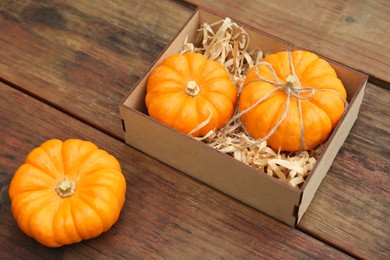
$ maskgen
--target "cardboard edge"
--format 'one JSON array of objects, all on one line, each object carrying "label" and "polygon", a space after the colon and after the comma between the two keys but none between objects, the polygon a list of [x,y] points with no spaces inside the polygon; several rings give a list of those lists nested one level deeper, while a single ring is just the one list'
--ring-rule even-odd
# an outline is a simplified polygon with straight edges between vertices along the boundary
[{"label": "cardboard edge", "polygon": [[[333,150],[331,162],[337,154],[344,141],[348,135],[353,124],[357,117],[361,101],[364,95],[364,89],[366,85],[368,77],[366,74],[355,70],[339,62],[328,59],[318,54],[320,57],[325,59],[338,66],[345,68],[345,69],[361,75],[365,79],[360,85],[356,93],[352,98],[348,109],[334,130],[328,141],[330,143],[334,142],[335,137],[342,127],[342,123],[345,116],[352,107],[356,107],[354,104],[360,100],[358,106],[350,127],[339,140],[343,139],[339,147],[335,149],[332,149],[328,146],[326,150],[317,163],[312,171],[314,173],[319,172],[316,181],[312,181],[314,174],[310,174],[308,178],[299,190],[279,181],[272,177],[265,175],[263,177],[272,179],[281,185],[285,185],[289,189],[294,190],[299,196],[299,200],[294,206],[293,213],[294,221],[283,222],[291,226],[295,226],[298,224],[313,198],[315,193],[332,164],[330,162],[328,167],[320,172],[318,169],[323,164],[327,163],[323,161],[329,161],[330,158],[323,159],[325,153],[329,150]],[[214,16],[218,16],[222,19],[228,16],[222,12],[210,10],[203,8],[197,8],[182,27],[170,43],[169,43],[155,60],[152,65],[144,75],[139,80],[122,102],[120,106],[120,112],[124,131],[126,131],[126,124],[123,118],[125,114],[131,113],[135,112],[142,116],[148,117],[144,113],[126,106],[126,101],[131,95],[135,89],[146,76],[150,73],[167,50],[182,32],[194,18],[196,15],[200,16],[202,12],[208,12]],[[288,42],[282,39],[266,33],[245,23],[243,23],[236,19],[234,19],[235,22],[248,29],[288,46],[304,50],[306,49]],[[156,121],[153,123],[162,124],[153,119],[149,119]],[[209,147],[209,148],[215,152],[219,152]],[[239,162],[243,166],[248,166]],[[206,146],[206,144],[201,144]]]}]

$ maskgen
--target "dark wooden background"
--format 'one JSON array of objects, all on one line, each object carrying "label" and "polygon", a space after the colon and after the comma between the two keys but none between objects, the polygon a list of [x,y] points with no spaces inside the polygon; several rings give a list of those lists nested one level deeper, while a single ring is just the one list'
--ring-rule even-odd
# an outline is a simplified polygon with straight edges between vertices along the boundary
[{"label": "dark wooden background", "polygon": [[[386,1],[293,1],[231,1],[225,0],[193,1],[145,0],[87,1],[1,0],[0,5],[0,247],[0,259],[81,258],[203,258],[334,258],[338,259],[349,258],[384,259],[390,257],[390,112],[388,106],[390,99],[389,85],[390,79],[390,3]],[[125,97],[194,11],[196,5],[209,8],[281,38],[369,74],[370,78],[358,119],[297,229],[287,226],[205,185],[129,146],[124,143],[118,107]],[[11,215],[8,187],[13,174],[30,150],[51,138],[82,138],[92,141],[119,159],[128,184],[126,201],[119,220],[110,230],[97,238],[56,249],[44,247],[22,233]]]}]

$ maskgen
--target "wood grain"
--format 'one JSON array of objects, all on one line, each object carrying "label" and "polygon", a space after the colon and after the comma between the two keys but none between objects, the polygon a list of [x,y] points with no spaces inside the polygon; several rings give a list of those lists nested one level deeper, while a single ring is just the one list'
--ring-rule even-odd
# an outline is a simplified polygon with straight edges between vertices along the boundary
[{"label": "wood grain", "polygon": [[361,71],[380,81],[382,85],[390,89],[390,37],[390,31],[389,27],[390,21],[390,2],[386,0],[368,1],[345,1],[341,0],[329,1],[316,0],[312,1],[292,1],[276,0],[272,1],[260,0],[253,1],[207,0],[187,0],[188,3],[220,12],[232,18],[250,25],[256,28],[301,47],[312,51]]},{"label": "wood grain", "polygon": [[[6,217],[0,221],[0,256],[38,257],[44,255],[55,257],[82,257],[115,258],[147,255],[164,258],[169,256],[180,258],[187,256],[252,257],[275,255],[280,258],[338,258],[346,256],[322,243],[327,243],[356,257],[369,258],[382,258],[389,255],[390,227],[388,214],[389,202],[389,110],[390,92],[369,83],[358,120],[301,222],[298,230],[290,229],[276,221],[227,197],[123,144],[123,139],[118,107],[122,100],[192,13],[192,9],[178,1],[158,0],[144,1],[39,1],[20,0],[16,1],[0,1],[0,79],[16,89],[1,86],[0,107],[0,166],[1,202],[0,215]],[[77,137],[90,139],[119,157],[129,182],[127,209],[114,229],[100,238],[57,250],[49,250],[26,238],[17,228],[11,217],[6,189],[12,174],[23,160],[28,151],[45,140],[54,137],[62,138]],[[386,75],[372,75],[387,80],[390,63],[388,53],[374,51],[381,49],[388,50],[386,29],[390,21],[382,12],[388,10],[387,2],[377,2],[382,8],[374,8],[373,2],[358,2],[342,4],[338,1],[322,2],[314,1],[305,8],[298,4],[291,13],[279,7],[289,3],[279,1],[243,3],[239,1],[220,1],[201,1],[215,9],[230,13],[244,22],[249,22],[294,43],[372,74],[369,70],[384,71]],[[347,26],[336,21],[346,14],[359,19]],[[363,42],[361,32],[367,32],[369,24],[373,35]],[[371,26],[374,20],[379,26]],[[271,15],[280,12],[283,16]],[[79,121],[89,124],[90,128]]]},{"label": "wood grain", "polygon": [[119,113],[119,105],[135,84],[163,49],[172,39],[192,13],[191,9],[182,4],[169,0],[129,1],[124,0],[116,1],[41,1],[22,0],[18,1],[0,1],[0,49],[5,51],[0,51],[0,78],[17,86],[25,91],[82,120],[119,138],[123,138]]},{"label": "wood grain", "polygon": [[[0,83],[0,147],[1,166],[0,173],[1,197],[0,212],[1,217],[0,228],[0,258],[69,258],[82,257],[103,259],[108,258],[174,258],[178,259],[191,258],[268,258],[273,257],[287,259],[329,258],[346,259],[350,257],[296,229],[291,228],[203,184],[169,167],[109,136],[84,124],[77,120],[14,89]],[[94,239],[56,249],[46,248],[26,236],[20,231],[12,217],[7,189],[14,172],[23,162],[28,152],[49,138],[59,138],[63,140],[70,138],[81,138],[94,142],[101,148],[116,156],[121,164],[127,183],[126,201],[119,220],[109,231]]]}]

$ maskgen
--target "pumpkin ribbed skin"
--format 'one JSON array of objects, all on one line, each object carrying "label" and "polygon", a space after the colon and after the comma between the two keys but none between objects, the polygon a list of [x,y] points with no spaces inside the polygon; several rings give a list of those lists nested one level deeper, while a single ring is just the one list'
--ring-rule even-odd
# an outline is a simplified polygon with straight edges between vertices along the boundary
[{"label": "pumpkin ribbed skin", "polygon": [[[149,115],[154,118],[186,134],[188,134],[200,124],[208,119],[212,113],[212,115],[208,124],[190,135],[195,136],[203,136],[211,130],[223,127],[232,116],[237,98],[237,89],[231,81],[228,73],[224,66],[215,61],[207,60],[205,56],[198,53],[189,52],[184,54],[174,54],[163,61],[161,65],[154,69],[149,77],[147,87],[147,92],[145,100]],[[189,92],[189,87],[193,88]]]},{"label": "pumpkin ribbed skin", "polygon": [[[292,51],[291,58],[296,76],[301,84],[301,88],[312,88],[317,92],[307,100],[301,100],[303,126],[304,130],[304,150],[312,149],[325,142],[340,119],[345,109],[346,90],[330,64],[313,53],[305,51]],[[284,90],[280,89],[273,93],[261,103],[242,116],[247,132],[256,139],[264,138],[275,126],[282,117],[285,110],[288,96]],[[301,132],[300,114],[298,108],[298,98],[291,96],[289,108],[285,119],[273,134],[267,141],[268,145],[276,150],[294,152],[300,150],[301,146],[300,136]],[[244,83],[244,88],[240,97],[239,106],[240,112],[248,108],[277,87],[273,84],[261,81],[255,72],[255,68],[251,69]],[[288,76],[293,74],[291,69],[289,57],[287,52],[279,52],[266,57],[262,60],[271,64],[280,83],[285,83]],[[257,71],[263,78],[274,82],[275,80],[270,68],[264,64],[260,64]],[[301,97],[306,97],[310,93],[302,93]]]},{"label": "pumpkin ribbed skin", "polygon": [[[70,139],[64,142],[53,138],[31,151],[27,156],[25,163],[19,167],[12,179],[9,190],[13,215],[22,231],[48,247],[59,247],[66,244],[70,244],[95,237],[108,230],[117,220],[125,200],[126,182],[118,162],[115,157],[90,142],[76,139]],[[69,183],[75,184],[74,193],[62,198],[66,191],[70,192]]]}]

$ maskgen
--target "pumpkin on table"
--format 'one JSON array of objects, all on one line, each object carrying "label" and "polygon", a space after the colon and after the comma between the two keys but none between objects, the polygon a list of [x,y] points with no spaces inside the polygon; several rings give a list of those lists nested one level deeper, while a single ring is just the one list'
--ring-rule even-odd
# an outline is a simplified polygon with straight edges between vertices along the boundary
[{"label": "pumpkin on table", "polygon": [[53,139],[45,142],[40,146],[34,149],[27,155],[25,163],[19,167],[12,179],[9,190],[13,215],[22,231],[48,247],[59,247],[66,244],[70,244],[95,237],[108,230],[117,220],[125,200],[126,182],[117,159],[105,151],[100,149],[93,143],[76,139],[71,139],[64,141]]},{"label": "pumpkin on table", "polygon": [[293,152],[312,149],[325,142],[345,111],[346,90],[330,64],[313,53],[306,51],[294,51],[290,52],[279,52],[268,56],[263,59],[260,65],[251,69],[246,78],[239,102],[239,108],[242,115],[242,120],[248,133],[256,139],[262,139],[270,135],[267,141],[268,145],[276,150]]},{"label": "pumpkin on table", "polygon": [[[188,52],[184,54],[175,54],[167,58],[157,67],[153,70],[148,79],[147,88],[147,92],[145,100],[149,115],[153,118],[182,132],[194,136],[202,136],[206,134],[210,131],[222,128],[232,116],[237,98],[237,89],[230,79],[229,74],[225,67],[216,61],[207,60],[205,56],[199,53]],[[204,122],[208,122],[206,125],[192,133],[190,133]]]}]

